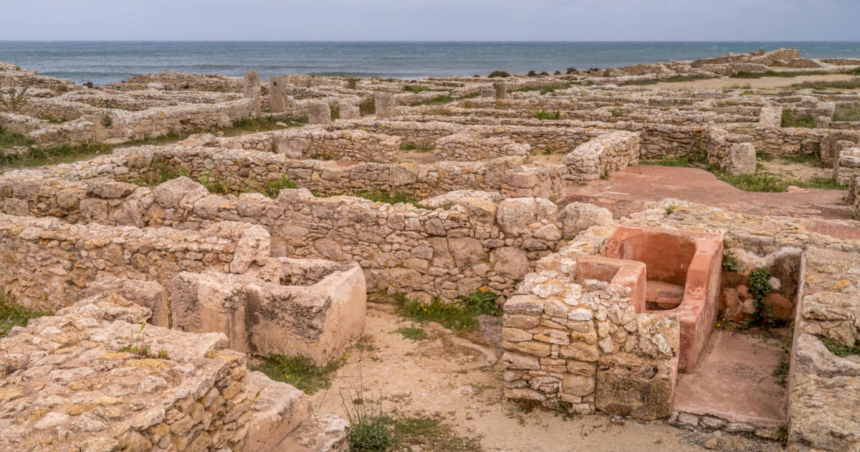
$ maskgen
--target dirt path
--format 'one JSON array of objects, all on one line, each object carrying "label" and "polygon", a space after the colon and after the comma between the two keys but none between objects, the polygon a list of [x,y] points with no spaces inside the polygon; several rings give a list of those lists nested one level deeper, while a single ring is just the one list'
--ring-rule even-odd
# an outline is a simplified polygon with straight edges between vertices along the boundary
[{"label": "dirt path", "polygon": [[[344,415],[342,395],[363,385],[365,398],[385,398],[385,410],[440,417],[450,424],[460,436],[479,438],[483,451],[528,452],[567,452],[572,451],[617,452],[625,451],[658,452],[703,451],[701,444],[716,437],[709,434],[682,431],[662,422],[644,423],[616,420],[604,415],[582,415],[567,419],[556,413],[542,410],[527,412],[502,399],[502,366],[498,363],[487,369],[471,369],[483,359],[482,355],[450,343],[451,335],[429,325],[421,326],[432,335],[425,341],[414,342],[393,331],[411,324],[393,314],[393,307],[389,305],[369,304],[366,332],[377,350],[353,350],[338,373],[331,389],[313,396],[314,406],[321,411]],[[775,444],[727,435],[718,438],[718,450],[776,451],[781,449]],[[431,450],[415,446],[414,452]]]},{"label": "dirt path", "polygon": [[724,88],[749,85],[750,88],[757,89],[776,89],[788,87],[792,85],[810,81],[832,81],[849,80],[855,76],[843,74],[832,74],[830,75],[821,75],[790,77],[764,77],[757,79],[719,78],[699,80],[688,82],[682,82],[660,83],[651,86],[661,89],[672,90],[703,89],[719,90]]}]

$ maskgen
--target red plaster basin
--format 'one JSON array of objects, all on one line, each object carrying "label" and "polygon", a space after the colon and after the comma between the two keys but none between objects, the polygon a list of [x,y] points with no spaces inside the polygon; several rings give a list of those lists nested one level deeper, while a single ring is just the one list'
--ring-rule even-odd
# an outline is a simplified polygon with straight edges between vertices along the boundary
[{"label": "red plaster basin", "polygon": [[681,325],[681,337],[679,363],[679,370],[688,373],[694,369],[716,323],[722,260],[723,235],[652,228],[638,228],[621,226],[606,240],[604,256],[608,258],[633,261],[644,263],[646,268],[646,287],[636,290],[644,292],[644,303],[633,303],[638,313],[647,312],[659,315],[677,315]]}]

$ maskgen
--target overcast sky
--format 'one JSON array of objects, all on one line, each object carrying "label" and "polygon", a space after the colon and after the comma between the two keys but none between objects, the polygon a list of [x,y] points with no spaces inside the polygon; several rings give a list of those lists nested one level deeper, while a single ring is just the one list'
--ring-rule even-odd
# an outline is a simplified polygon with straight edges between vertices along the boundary
[{"label": "overcast sky", "polygon": [[561,41],[658,40],[691,41],[701,40],[762,41],[833,40],[860,41],[860,0],[468,0],[0,0],[0,40],[400,40],[449,41],[454,40]]}]

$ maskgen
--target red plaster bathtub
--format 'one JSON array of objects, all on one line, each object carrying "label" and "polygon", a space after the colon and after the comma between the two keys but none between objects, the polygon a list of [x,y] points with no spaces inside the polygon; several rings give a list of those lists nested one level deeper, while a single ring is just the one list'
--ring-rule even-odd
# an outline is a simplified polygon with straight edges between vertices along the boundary
[{"label": "red plaster bathtub", "polygon": [[[692,372],[716,323],[721,272],[723,238],[721,234],[700,233],[652,228],[637,228],[621,226],[606,240],[604,257],[610,260],[633,261],[645,264],[645,287],[637,287],[632,291],[631,302],[638,313],[647,312],[658,315],[677,315],[681,325],[681,339],[679,357],[679,371]],[[624,275],[619,272],[612,276],[611,282],[616,283],[615,278]],[[644,303],[638,299],[644,291]],[[629,265],[618,264],[622,268],[630,268]],[[637,279],[635,285],[641,284],[642,279]],[[586,264],[586,268],[595,266]]]}]

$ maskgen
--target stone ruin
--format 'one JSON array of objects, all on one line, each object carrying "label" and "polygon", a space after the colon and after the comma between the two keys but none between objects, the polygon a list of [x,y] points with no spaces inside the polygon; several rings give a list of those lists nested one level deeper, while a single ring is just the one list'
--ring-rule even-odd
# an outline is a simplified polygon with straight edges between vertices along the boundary
[{"label": "stone ruin", "polygon": [[[294,388],[246,370],[247,355],[305,356],[322,365],[343,354],[363,334],[367,294],[383,291],[421,300],[453,300],[484,289],[496,292],[503,310],[504,397],[583,414],[596,412],[786,441],[796,450],[853,450],[860,446],[860,423],[853,414],[860,390],[858,357],[832,355],[822,339],[850,348],[860,341],[856,241],[818,233],[809,223],[782,217],[755,217],[669,199],[617,221],[608,210],[566,199],[570,188],[604,179],[646,160],[694,158],[735,176],[755,174],[758,155],[817,158],[859,211],[860,121],[839,113],[860,105],[857,93],[802,90],[767,92],[745,89],[675,91],[639,86],[683,75],[717,78],[741,72],[841,72],[860,66],[860,60],[802,58],[791,50],[541,76],[427,78],[411,81],[289,75],[262,81],[254,71],[241,78],[171,73],[142,75],[94,89],[0,63],[3,93],[27,87],[28,100],[14,111],[0,106],[0,127],[32,139],[33,147],[5,150],[12,162],[39,148],[86,143],[113,144],[179,133],[183,137],[166,144],[123,147],[87,160],[27,169],[5,169],[0,178],[0,284],[16,303],[51,313],[1,339],[0,450],[42,450],[50,444],[71,450],[344,450],[348,424],[337,417],[311,412],[308,398]],[[767,298],[768,307],[795,326],[786,389],[755,406],[724,405],[716,401],[707,380],[722,337],[718,319],[747,319],[754,311],[742,280],[756,267],[771,267],[778,289]],[[257,116],[308,121],[307,125],[226,137],[209,132]],[[814,118],[815,128],[781,127],[784,111]],[[140,356],[127,350],[143,340],[159,358]],[[373,201],[379,193],[408,197],[404,204]],[[724,270],[724,256],[735,256],[743,269],[734,273]]]}]

